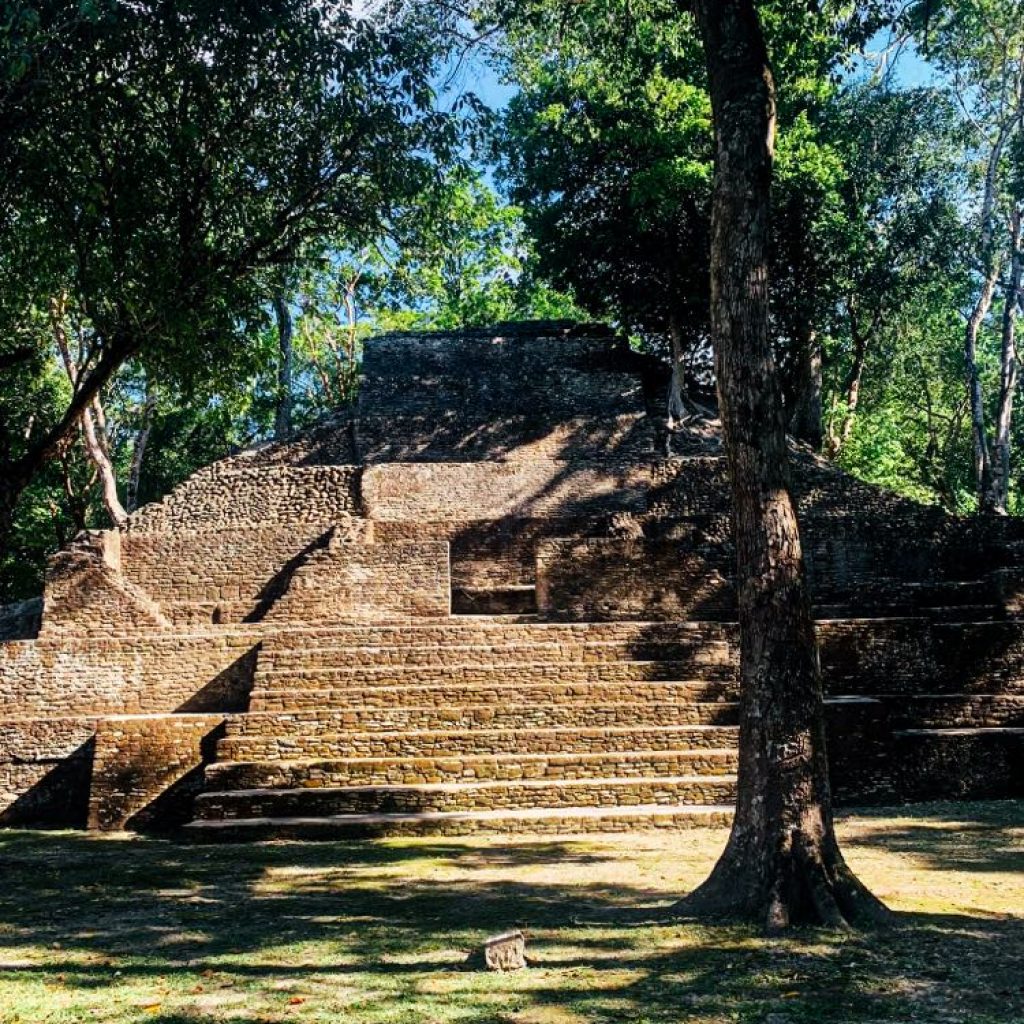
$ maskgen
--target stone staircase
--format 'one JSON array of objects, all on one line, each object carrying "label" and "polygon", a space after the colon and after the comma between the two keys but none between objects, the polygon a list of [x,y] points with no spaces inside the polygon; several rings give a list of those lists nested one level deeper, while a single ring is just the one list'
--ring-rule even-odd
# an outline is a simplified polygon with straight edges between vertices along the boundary
[{"label": "stone staircase", "polygon": [[591,830],[648,824],[681,829],[728,817],[735,792],[736,695],[734,646],[714,625],[677,628],[655,623],[559,624],[495,617],[409,626],[339,629],[313,639],[301,634],[267,641],[260,656],[249,713],[229,720],[188,832],[203,838],[435,833],[453,834],[481,830]]}]

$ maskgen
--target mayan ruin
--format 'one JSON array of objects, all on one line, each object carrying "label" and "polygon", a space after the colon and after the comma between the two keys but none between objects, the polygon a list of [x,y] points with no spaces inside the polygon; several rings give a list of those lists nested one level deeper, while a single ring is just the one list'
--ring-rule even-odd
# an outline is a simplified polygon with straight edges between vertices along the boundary
[{"label": "mayan ruin", "polygon": [[[357,408],[287,443],[266,445],[209,466],[118,529],[87,534],[52,559],[40,608],[27,603],[8,615],[0,653],[1,823],[145,830],[178,827],[198,839],[680,829],[728,820],[734,795],[737,651],[728,491],[718,437],[714,430],[665,432],[663,367],[601,328],[541,322],[448,334],[395,334],[368,342]],[[1024,524],[1008,517],[985,529],[856,481],[812,454],[794,448],[795,474],[824,670],[834,790],[843,805],[1024,795],[1024,618]]]}]

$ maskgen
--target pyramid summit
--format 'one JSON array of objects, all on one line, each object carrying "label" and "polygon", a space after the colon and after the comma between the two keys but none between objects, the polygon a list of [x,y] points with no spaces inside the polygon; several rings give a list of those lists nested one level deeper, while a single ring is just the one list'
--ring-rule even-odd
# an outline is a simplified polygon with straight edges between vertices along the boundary
[{"label": "pyramid summit", "polygon": [[[711,426],[670,435],[664,421],[666,374],[602,326],[546,322],[451,333],[387,335],[367,342],[357,405],[287,442],[266,445],[212,464],[114,530],[84,534],[50,562],[40,617],[22,607],[0,617],[0,798],[0,821],[106,829],[184,826],[195,838],[683,828],[729,818],[735,789],[738,656],[729,491],[718,437]],[[793,475],[822,651],[834,789],[846,803],[945,797],[1019,795],[1024,782],[1024,524],[1009,518],[961,520],[859,482],[804,450],[794,449]]]}]

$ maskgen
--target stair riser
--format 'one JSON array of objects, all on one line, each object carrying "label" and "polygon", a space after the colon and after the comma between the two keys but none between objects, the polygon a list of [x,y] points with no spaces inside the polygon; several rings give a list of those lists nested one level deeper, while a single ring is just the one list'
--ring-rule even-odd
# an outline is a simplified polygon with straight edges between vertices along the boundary
[{"label": "stair riser", "polygon": [[705,666],[732,664],[729,651],[723,646],[694,647],[685,643],[651,643],[644,641],[633,643],[611,641],[606,643],[540,644],[518,646],[486,645],[441,649],[435,646],[423,647],[407,646],[294,650],[277,654],[260,654],[265,671],[302,668],[311,669],[453,665],[504,666],[514,667],[526,662],[552,662],[583,664],[628,660],[683,660],[696,669]]},{"label": "stair riser", "polygon": [[367,814],[447,813],[502,809],[629,806],[647,804],[669,805],[674,804],[704,805],[729,803],[735,799],[735,783],[710,779],[697,782],[673,782],[665,780],[630,780],[624,783],[596,782],[566,786],[558,784],[524,787],[513,784],[484,787],[464,786],[438,791],[381,789],[315,790],[269,792],[257,796],[246,793],[206,793],[197,798],[195,809],[197,818],[204,820]]},{"label": "stair riser", "polygon": [[719,749],[735,746],[737,737],[736,728],[690,729],[679,727],[662,730],[624,729],[618,730],[490,731],[389,734],[361,734],[279,737],[239,737],[221,740],[218,745],[218,759],[222,761],[266,761],[322,758],[333,759],[356,757],[442,757],[450,755],[535,753],[540,754],[627,752],[648,750]]},{"label": "stair riser", "polygon": [[254,712],[314,710],[334,708],[449,707],[464,705],[555,703],[613,703],[619,701],[642,703],[680,703],[734,701],[737,695],[734,687],[721,683],[635,683],[566,685],[546,684],[521,686],[514,683],[499,687],[432,686],[393,688],[340,688],[300,690],[254,690],[249,708]]},{"label": "stair riser", "polygon": [[906,701],[892,707],[895,728],[964,728],[1019,727],[1024,726],[1024,697],[1012,698],[959,698],[952,696],[938,699],[917,698]]},{"label": "stair riser", "polygon": [[470,618],[420,623],[412,621],[395,624],[366,624],[296,629],[269,640],[265,648],[267,654],[278,654],[301,649],[346,649],[362,646],[393,646],[430,645],[447,649],[459,646],[485,644],[514,645],[538,643],[563,643],[603,641],[686,641],[694,645],[735,640],[735,627],[712,623],[636,622],[621,621],[577,623],[567,622],[515,622]]},{"label": "stair riser", "polygon": [[982,732],[902,734],[896,737],[891,755],[896,766],[901,798],[909,800],[956,799],[1020,799],[1024,794],[1024,733]]},{"label": "stair riser", "polygon": [[338,710],[289,711],[285,713],[250,714],[234,718],[228,722],[227,737],[286,736],[324,733],[367,732],[392,732],[416,730],[533,729],[538,728],[664,725],[731,725],[737,722],[737,706],[731,702],[679,704],[649,702],[642,704],[562,704],[509,706],[498,704],[475,707],[391,707]]},{"label": "stair riser", "polygon": [[292,766],[269,763],[249,764],[214,764],[206,770],[207,790],[214,791],[237,789],[323,787],[351,785],[402,785],[486,781],[561,780],[617,777],[624,778],[730,774],[736,771],[738,757],[732,752],[648,752],[635,757],[618,754],[558,757],[534,760],[511,757],[504,760],[473,758],[396,759],[391,761],[357,760],[346,762],[317,762]]},{"label": "stair riser", "polygon": [[523,663],[512,665],[465,665],[453,664],[424,666],[324,668],[312,666],[304,669],[270,670],[261,660],[257,668],[254,690],[283,690],[295,692],[305,689],[324,689],[354,686],[365,688],[432,684],[488,687],[514,685],[585,685],[656,681],[673,681],[699,679],[711,682],[732,682],[737,674],[731,665],[708,665],[695,667],[691,660],[647,661],[610,661],[587,664],[555,663]]},{"label": "stair riser", "polygon": [[188,837],[197,842],[250,842],[285,839],[301,841],[339,841],[391,837],[438,836],[463,836],[481,834],[561,835],[583,833],[631,833],[641,831],[688,831],[696,828],[725,827],[731,822],[732,812],[701,813],[696,814],[682,807],[677,814],[648,815],[641,812],[609,818],[578,816],[571,813],[540,819],[475,819],[471,817],[449,820],[403,821],[368,823],[338,819],[299,822],[267,821],[250,824],[239,822],[204,828],[201,822],[186,829]]}]

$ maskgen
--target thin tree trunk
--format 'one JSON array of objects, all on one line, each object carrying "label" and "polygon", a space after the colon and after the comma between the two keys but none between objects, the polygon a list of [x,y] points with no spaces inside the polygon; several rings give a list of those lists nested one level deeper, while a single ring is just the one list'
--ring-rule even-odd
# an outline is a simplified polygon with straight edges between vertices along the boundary
[{"label": "thin tree trunk", "polygon": [[797,373],[795,401],[789,424],[789,430],[793,437],[808,444],[816,451],[820,451],[823,439],[822,416],[822,355],[816,332],[808,324],[803,333],[797,354]]},{"label": "thin tree trunk", "polygon": [[1021,230],[1022,208],[1018,203],[1011,214],[1010,227],[1011,266],[1004,296],[1001,345],[999,402],[997,407],[991,476],[991,494],[987,504],[991,510],[1000,514],[1007,514],[1011,471],[1011,431],[1014,400],[1017,382],[1018,364],[1015,340],[1015,329],[1018,303],[1021,290],[1022,269]]},{"label": "thin tree trunk", "polygon": [[674,315],[669,319],[669,334],[670,338],[672,371],[668,394],[667,407],[668,426],[670,430],[678,423],[686,418],[687,412],[685,400],[684,355],[681,332],[678,321]]},{"label": "thin tree trunk", "polygon": [[979,500],[979,510],[983,512],[997,512],[993,487],[993,471],[985,420],[982,388],[977,363],[977,342],[981,327],[988,315],[993,299],[1000,271],[999,260],[994,249],[994,217],[996,206],[999,165],[1005,148],[1018,126],[1024,107],[1019,107],[1009,120],[1000,127],[988,157],[980,217],[981,227],[980,250],[985,270],[982,286],[965,328],[964,358],[972,431],[972,450],[976,489]]},{"label": "thin tree trunk", "polygon": [[830,455],[837,457],[848,441],[851,434],[859,402],[859,394],[867,356],[869,332],[860,330],[855,308],[852,302],[847,305],[851,334],[854,345],[853,359],[845,388],[845,406],[839,432],[830,438]]},{"label": "thin tree trunk", "polygon": [[[88,457],[98,472],[103,503],[113,523],[120,527],[127,519],[127,514],[118,496],[116,474],[110,455],[106,439],[105,418],[98,390],[80,413],[80,424],[84,448]],[[52,331],[68,377],[73,389],[77,391],[81,375],[80,370],[70,350],[65,325],[65,301],[63,297],[53,297],[50,303],[50,316]]]},{"label": "thin tree trunk", "polygon": [[143,409],[143,419],[134,442],[126,498],[127,509],[129,513],[134,512],[138,506],[138,499],[141,476],[145,453],[150,435],[157,402],[156,394],[147,380],[146,387],[146,397]]},{"label": "thin tree trunk", "polygon": [[769,336],[768,244],[775,110],[773,81],[753,0],[694,0],[693,7],[705,50],[715,128],[716,158],[712,215],[711,315],[719,396],[734,506],[741,651],[741,717],[737,808],[728,846],[707,881],[678,905],[681,912],[734,916],[759,921],[774,931],[805,920],[840,928],[850,921],[877,921],[888,913],[846,867],[834,834],[824,735],[820,669],[795,512],[788,485],[788,463],[781,392]]},{"label": "thin tree trunk", "polygon": [[293,328],[291,312],[283,294],[276,294],[273,300],[278,330],[279,349],[277,403],[275,422],[275,439],[286,440],[292,433],[292,383],[293,361]]},{"label": "thin tree trunk", "polygon": [[6,460],[0,466],[0,554],[8,552],[17,505],[22,494],[45,464],[59,453],[60,447],[77,426],[83,411],[123,364],[137,352],[139,344],[130,337],[123,335],[109,340],[98,361],[89,373],[79,380],[79,385],[60,420],[36,440],[20,458]]}]

